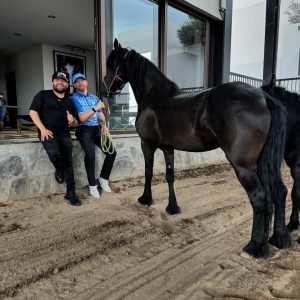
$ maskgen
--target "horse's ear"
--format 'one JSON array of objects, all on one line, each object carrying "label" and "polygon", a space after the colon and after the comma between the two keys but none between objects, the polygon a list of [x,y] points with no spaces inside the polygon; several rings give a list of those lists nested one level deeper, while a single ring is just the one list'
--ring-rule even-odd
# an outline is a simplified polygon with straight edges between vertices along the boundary
[{"label": "horse's ear", "polygon": [[274,88],[276,85],[276,76],[277,75],[273,74],[270,81],[268,85],[270,88]]},{"label": "horse's ear", "polygon": [[120,43],[118,42],[117,38],[115,38],[114,43],[114,49],[116,50],[120,48],[122,48]]},{"label": "horse's ear", "polygon": [[265,85],[272,89],[273,88],[276,86],[276,76],[277,75],[273,74],[269,83],[268,83]]}]

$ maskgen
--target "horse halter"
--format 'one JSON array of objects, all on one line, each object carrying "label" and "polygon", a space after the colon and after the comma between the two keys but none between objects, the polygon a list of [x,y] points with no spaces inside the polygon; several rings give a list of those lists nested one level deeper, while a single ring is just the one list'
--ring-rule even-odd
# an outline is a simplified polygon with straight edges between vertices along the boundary
[{"label": "horse halter", "polygon": [[125,54],[122,61],[121,62],[117,67],[114,74],[113,78],[109,86],[106,83],[104,79],[103,82],[106,89],[106,94],[108,99],[111,93],[113,95],[118,93],[115,91],[110,90],[115,82],[116,81],[120,81],[124,83],[117,89],[121,91],[123,87],[124,87],[126,83],[120,76],[118,72],[121,64],[123,63],[126,58],[128,54],[131,50],[128,50]]}]

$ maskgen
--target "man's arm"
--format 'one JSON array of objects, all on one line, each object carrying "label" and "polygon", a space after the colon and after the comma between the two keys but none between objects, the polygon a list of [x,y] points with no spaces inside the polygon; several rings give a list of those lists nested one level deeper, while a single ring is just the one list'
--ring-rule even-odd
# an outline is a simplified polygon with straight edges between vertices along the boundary
[{"label": "man's arm", "polygon": [[30,109],[29,114],[30,116],[35,125],[40,129],[41,133],[41,139],[43,142],[46,138],[47,141],[49,138],[53,138],[53,134],[50,130],[46,129],[41,120],[37,111],[31,110]]},{"label": "man's arm", "polygon": [[78,117],[81,122],[84,122],[90,119],[95,113],[95,112],[96,111],[102,108],[104,108],[104,104],[103,102],[99,102],[94,106],[95,111],[91,110],[84,112],[80,112],[78,113]]},{"label": "man's arm", "polygon": [[101,131],[106,131],[107,129],[105,116],[103,112],[99,112],[101,113],[98,113],[98,116],[101,122]]},{"label": "man's arm", "polygon": [[78,126],[78,122],[75,117],[71,114],[70,113],[69,111],[65,112],[67,113],[67,117],[69,125],[69,126],[73,127],[77,127]]}]

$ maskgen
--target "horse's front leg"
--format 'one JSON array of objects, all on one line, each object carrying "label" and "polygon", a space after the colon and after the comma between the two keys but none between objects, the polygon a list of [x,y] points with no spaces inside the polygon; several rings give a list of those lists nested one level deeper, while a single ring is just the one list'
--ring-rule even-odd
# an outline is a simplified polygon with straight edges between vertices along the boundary
[{"label": "horse's front leg", "polygon": [[177,203],[177,202],[174,189],[174,150],[172,149],[170,150],[163,150],[164,155],[166,164],[166,178],[168,183],[169,189],[169,203],[167,207],[166,206],[166,211],[170,214],[176,214],[181,212],[181,210]]},{"label": "horse's front leg", "polygon": [[145,182],[143,196],[139,197],[138,202],[141,204],[150,206],[153,202],[152,196],[151,185],[152,178],[153,174],[153,170],[154,154],[157,148],[157,147],[147,143],[142,140],[141,146],[144,157],[145,163]]},{"label": "horse's front leg", "polygon": [[289,224],[288,223],[287,228],[290,232],[298,229],[299,227],[299,220],[300,200],[300,167],[296,166],[297,167],[291,167],[291,174],[293,178],[294,182],[291,194],[292,202],[292,211]]}]

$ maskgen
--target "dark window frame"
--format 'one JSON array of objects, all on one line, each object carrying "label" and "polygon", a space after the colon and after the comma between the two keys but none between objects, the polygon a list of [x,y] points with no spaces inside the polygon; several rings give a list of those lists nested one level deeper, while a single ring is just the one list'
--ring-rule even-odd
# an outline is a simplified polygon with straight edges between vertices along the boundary
[{"label": "dark window frame", "polygon": [[300,76],[300,49],[299,51],[299,58],[298,71],[298,76]]},{"label": "dark window frame", "polygon": [[[205,22],[206,26],[205,59],[204,57],[204,80],[203,84],[205,89],[206,88],[210,87],[219,80],[214,79],[215,66],[214,65],[215,60],[213,56],[220,55],[218,52],[216,55],[214,45],[215,41],[211,39],[212,33],[212,24],[223,22],[217,18],[185,1],[181,0],[147,0],[158,5],[158,65],[161,71],[166,75],[167,71],[167,41],[168,37],[167,30],[168,7],[169,5],[196,18]],[[107,7],[112,0],[95,0],[95,14],[96,58],[97,92],[99,97],[101,94],[101,86],[106,70],[105,64],[108,53],[112,48],[106,45],[106,41],[110,39],[108,35],[112,29],[106,30],[106,25],[112,23],[112,14],[107,11]],[[136,133],[136,130],[112,130],[111,134],[130,133]],[[107,108],[108,101],[104,97],[104,101]],[[107,116],[107,111],[105,113]]]},{"label": "dark window frame", "polygon": [[[209,64],[210,42],[210,21],[203,15],[199,16],[197,12],[186,5],[182,5],[180,1],[169,1],[168,5],[172,7],[197,19],[204,22],[205,24],[205,31],[206,29],[205,37],[204,58],[204,71],[203,82],[203,86],[206,90],[209,86],[208,82],[209,74]],[[166,47],[165,51],[166,57],[167,55],[167,49]],[[167,43],[167,31],[166,33],[166,45]],[[166,59],[166,66],[168,65],[167,58]],[[163,73],[166,75],[166,72]]]}]

